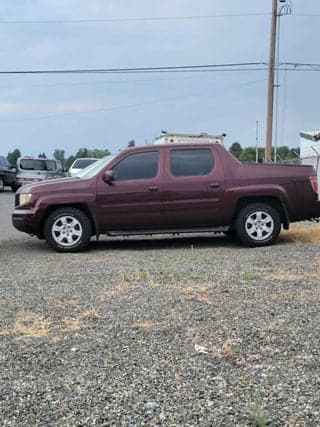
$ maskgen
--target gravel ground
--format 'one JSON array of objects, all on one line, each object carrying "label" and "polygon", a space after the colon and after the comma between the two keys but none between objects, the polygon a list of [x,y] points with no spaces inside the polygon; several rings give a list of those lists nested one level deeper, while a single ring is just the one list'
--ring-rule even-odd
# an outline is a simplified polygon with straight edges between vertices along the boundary
[{"label": "gravel ground", "polygon": [[228,238],[206,237],[101,240],[91,244],[89,251],[79,254],[58,254],[49,250],[44,242],[27,236],[20,240],[2,241],[0,248],[0,426],[181,426],[320,426],[319,324],[320,320],[320,256],[318,244],[281,242],[271,248],[247,249]]},{"label": "gravel ground", "polygon": [[20,233],[12,226],[11,221],[11,212],[14,206],[14,192],[5,190],[7,191],[0,193],[0,242],[5,241],[11,239],[20,239],[28,237]]}]

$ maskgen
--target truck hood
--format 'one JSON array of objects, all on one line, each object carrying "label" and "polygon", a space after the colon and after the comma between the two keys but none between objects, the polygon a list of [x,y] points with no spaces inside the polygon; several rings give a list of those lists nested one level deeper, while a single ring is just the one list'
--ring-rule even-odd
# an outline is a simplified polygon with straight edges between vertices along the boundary
[{"label": "truck hood", "polygon": [[54,193],[58,191],[64,193],[82,191],[85,189],[89,190],[88,189],[91,183],[92,179],[85,179],[66,177],[68,178],[63,178],[53,179],[31,184],[25,185],[20,188],[17,192],[19,194],[25,193],[40,194],[44,193],[47,194]]}]

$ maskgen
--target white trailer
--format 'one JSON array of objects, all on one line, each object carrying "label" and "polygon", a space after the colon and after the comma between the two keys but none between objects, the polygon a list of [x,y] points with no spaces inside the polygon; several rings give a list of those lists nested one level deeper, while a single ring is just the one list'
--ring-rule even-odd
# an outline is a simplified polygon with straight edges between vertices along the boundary
[{"label": "white trailer", "polygon": [[312,132],[300,132],[300,152],[301,164],[309,165],[313,166],[317,173],[318,181],[318,189],[320,189],[320,131],[316,131]]}]

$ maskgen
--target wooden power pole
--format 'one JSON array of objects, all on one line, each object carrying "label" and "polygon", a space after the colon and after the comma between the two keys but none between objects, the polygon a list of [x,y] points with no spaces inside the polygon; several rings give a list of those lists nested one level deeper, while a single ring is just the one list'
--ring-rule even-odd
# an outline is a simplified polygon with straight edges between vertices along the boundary
[{"label": "wooden power pole", "polygon": [[275,67],[276,45],[277,19],[277,14],[278,0],[272,0],[272,14],[271,27],[270,50],[268,81],[267,108],[266,132],[265,151],[265,162],[271,162],[272,143],[273,135],[273,119],[274,97],[274,89]]}]

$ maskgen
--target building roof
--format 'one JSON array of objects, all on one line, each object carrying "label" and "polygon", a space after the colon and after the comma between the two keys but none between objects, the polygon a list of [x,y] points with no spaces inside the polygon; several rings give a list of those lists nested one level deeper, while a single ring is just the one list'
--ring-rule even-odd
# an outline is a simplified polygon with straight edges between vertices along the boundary
[{"label": "building roof", "polygon": [[211,139],[222,140],[226,137],[225,133],[218,135],[212,135],[205,133],[193,134],[183,133],[169,132],[162,130],[160,136],[155,138],[155,142],[156,141],[163,138],[172,138],[201,139]]},{"label": "building roof", "polygon": [[300,136],[301,138],[313,141],[320,141],[320,131],[307,132],[303,131],[304,132],[300,132]]}]

